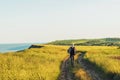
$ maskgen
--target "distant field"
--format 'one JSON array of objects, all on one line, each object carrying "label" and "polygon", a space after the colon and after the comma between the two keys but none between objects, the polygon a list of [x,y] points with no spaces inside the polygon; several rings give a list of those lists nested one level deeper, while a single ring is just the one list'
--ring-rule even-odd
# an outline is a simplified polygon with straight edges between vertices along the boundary
[{"label": "distant field", "polygon": [[80,46],[120,46],[120,38],[103,38],[99,39],[80,39],[66,40],[58,40],[50,42],[49,44],[60,45],[71,45],[73,43]]}]

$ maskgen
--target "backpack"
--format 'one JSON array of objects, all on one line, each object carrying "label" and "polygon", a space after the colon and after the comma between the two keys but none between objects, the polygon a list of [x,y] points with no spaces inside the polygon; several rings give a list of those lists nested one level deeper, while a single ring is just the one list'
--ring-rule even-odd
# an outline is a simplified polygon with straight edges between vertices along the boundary
[{"label": "backpack", "polygon": [[67,51],[70,55],[71,52],[71,46]]},{"label": "backpack", "polygon": [[73,54],[75,53],[75,48],[74,47],[70,47],[67,51],[68,53]]},{"label": "backpack", "polygon": [[71,53],[74,53],[74,48],[71,48]]}]

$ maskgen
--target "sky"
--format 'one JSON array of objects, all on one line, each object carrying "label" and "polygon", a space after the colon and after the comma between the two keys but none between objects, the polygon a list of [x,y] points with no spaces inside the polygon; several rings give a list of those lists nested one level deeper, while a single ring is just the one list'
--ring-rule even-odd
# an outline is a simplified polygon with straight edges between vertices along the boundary
[{"label": "sky", "polygon": [[99,38],[114,37],[120,37],[120,0],[0,0],[0,43],[17,43],[44,42],[55,41],[53,40],[73,39]]}]

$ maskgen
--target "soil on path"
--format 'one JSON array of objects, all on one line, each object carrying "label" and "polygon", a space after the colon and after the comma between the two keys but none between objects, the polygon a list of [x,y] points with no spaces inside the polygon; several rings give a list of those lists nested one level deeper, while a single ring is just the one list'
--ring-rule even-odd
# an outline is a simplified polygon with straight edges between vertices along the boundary
[{"label": "soil on path", "polygon": [[74,75],[75,74],[71,73],[70,68],[71,63],[70,65],[69,55],[68,57],[66,57],[62,63],[61,68],[61,73],[59,77],[59,80],[76,80],[74,79]]},{"label": "soil on path", "polygon": [[81,53],[78,59],[78,61],[81,66],[88,74],[92,79],[93,80],[103,80],[99,74],[94,70],[94,66],[92,66],[85,62],[83,58],[86,53]]},{"label": "soil on path", "polygon": [[[61,73],[58,79],[61,80],[75,80],[75,77],[73,73],[71,71],[70,73],[70,68],[69,68],[71,64],[70,63],[69,57],[66,57],[63,62],[61,66]],[[83,58],[85,54],[86,53],[81,53],[79,57],[78,58],[78,64],[82,65],[81,66],[88,74],[92,79],[93,80],[103,80],[99,74],[95,72],[93,68],[92,69],[93,66],[88,65],[84,60]]]}]

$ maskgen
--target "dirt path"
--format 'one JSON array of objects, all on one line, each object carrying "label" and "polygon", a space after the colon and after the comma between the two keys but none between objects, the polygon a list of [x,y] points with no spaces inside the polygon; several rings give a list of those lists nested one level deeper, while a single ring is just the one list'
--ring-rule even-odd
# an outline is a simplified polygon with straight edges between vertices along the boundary
[{"label": "dirt path", "polygon": [[[93,66],[88,65],[84,60],[83,58],[85,54],[86,53],[81,53],[79,57],[78,58],[78,64],[82,65],[81,66],[88,74],[92,79],[93,80],[103,80],[98,73],[97,73],[93,70]],[[74,73],[73,75],[70,71],[70,67],[69,69],[70,66],[69,57],[66,57],[61,66],[61,73],[59,77],[59,80],[75,80],[75,78]]]},{"label": "dirt path", "polygon": [[63,62],[61,66],[61,73],[59,77],[59,80],[74,80],[74,76],[73,75],[70,71],[69,65],[70,67],[69,57],[67,57]]},{"label": "dirt path", "polygon": [[83,58],[85,54],[86,53],[81,53],[81,54],[78,59],[79,64],[81,65],[83,69],[85,69],[86,72],[91,76],[92,80],[103,80],[98,73],[97,73],[93,70],[93,66],[87,65],[89,64],[85,62]]}]

